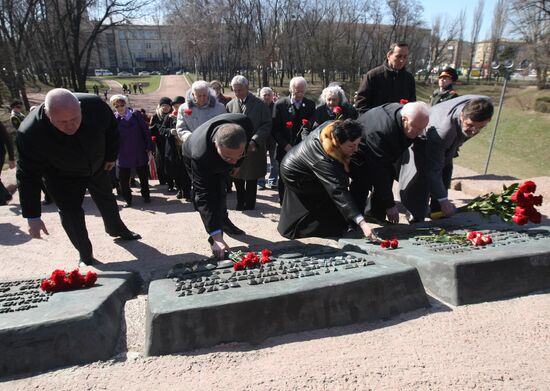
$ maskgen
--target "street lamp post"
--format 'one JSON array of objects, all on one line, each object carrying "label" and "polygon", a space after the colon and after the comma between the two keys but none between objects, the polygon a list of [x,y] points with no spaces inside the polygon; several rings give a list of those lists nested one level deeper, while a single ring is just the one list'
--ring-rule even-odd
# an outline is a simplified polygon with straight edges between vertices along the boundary
[{"label": "street lamp post", "polygon": [[492,69],[502,74],[504,78],[504,81],[501,93],[499,106],[496,119],[488,154],[484,171],[484,175],[487,174],[491,156],[495,141],[500,118],[501,111],[503,106],[505,93],[507,85],[507,81],[510,80],[510,77],[513,72],[513,62],[507,60],[503,66],[497,63],[493,64]]}]

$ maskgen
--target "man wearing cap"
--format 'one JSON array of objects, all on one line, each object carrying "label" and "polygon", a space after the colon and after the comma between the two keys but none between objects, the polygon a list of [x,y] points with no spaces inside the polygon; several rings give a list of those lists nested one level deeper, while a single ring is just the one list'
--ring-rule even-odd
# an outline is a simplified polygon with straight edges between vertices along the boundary
[{"label": "man wearing cap", "polygon": [[458,76],[456,71],[451,67],[447,67],[438,75],[438,82],[439,88],[433,91],[431,99],[430,105],[433,106],[439,103],[458,97],[459,95],[454,91],[452,83],[458,81]]},{"label": "man wearing cap", "polygon": [[62,225],[73,245],[79,252],[81,262],[88,265],[98,262],[93,256],[91,243],[88,236],[82,204],[86,190],[88,190],[103,219],[106,232],[111,236],[127,240],[135,240],[141,237],[137,234],[131,232],[121,220],[108,173],[115,165],[118,152],[118,132],[117,123],[109,106],[94,94],[74,94],[66,89],[58,88],[50,91],[46,95],[44,103],[30,113],[18,129],[17,140],[18,155],[17,176],[22,214],[28,221],[30,235],[34,238],[41,238],[41,231],[48,235],[47,229],[41,218],[40,195],[40,187],[43,176],[48,191],[59,209]]},{"label": "man wearing cap", "polygon": [[405,69],[408,60],[409,52],[408,44],[403,42],[396,42],[391,44],[383,64],[369,71],[364,78],[357,92],[355,102],[355,106],[360,114],[368,110],[386,103],[397,103],[403,100],[410,102],[416,101],[416,90],[414,76]]},{"label": "man wearing cap", "polygon": [[493,106],[489,97],[474,95],[464,95],[444,102],[431,107],[428,125],[423,135],[417,138],[402,159],[399,181],[399,185],[402,203],[412,215],[411,222],[423,221],[428,213],[431,198],[431,212],[441,210],[446,217],[455,214],[455,206],[448,198],[448,191],[452,176],[454,157],[458,156],[458,151],[462,144],[478,134],[491,120],[493,113]]}]

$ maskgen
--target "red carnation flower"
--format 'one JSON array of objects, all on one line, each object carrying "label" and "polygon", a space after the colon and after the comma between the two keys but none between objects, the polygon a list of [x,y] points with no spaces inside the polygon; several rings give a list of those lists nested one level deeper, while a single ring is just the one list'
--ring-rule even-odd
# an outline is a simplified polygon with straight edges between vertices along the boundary
[{"label": "red carnation flower", "polygon": [[65,274],[66,274],[64,270],[57,269],[53,271],[50,278],[55,284],[59,286],[63,286],[64,284]]},{"label": "red carnation flower", "polygon": [[399,103],[404,105],[405,104],[409,103],[410,102],[406,99],[400,99]]},{"label": "red carnation flower", "polygon": [[487,245],[492,243],[492,238],[488,235],[481,235],[481,238],[483,245]]},{"label": "red carnation flower", "polygon": [[334,115],[338,116],[343,113],[342,112],[343,110],[341,106],[337,106],[333,108],[332,111]]},{"label": "red carnation flower", "polygon": [[532,198],[532,201],[534,206],[541,206],[543,201],[543,196],[541,195],[537,196],[533,196]]},{"label": "red carnation flower", "polygon": [[512,219],[517,225],[524,225],[528,223],[528,219],[527,216],[523,215],[514,215]]},{"label": "red carnation flower", "polygon": [[399,244],[397,239],[394,239],[390,241],[390,247],[393,249],[399,248],[398,247]]},{"label": "red carnation flower", "polygon": [[272,260],[268,257],[264,257],[264,255],[261,259],[261,263],[264,264],[268,263]]},{"label": "red carnation flower", "polygon": [[536,191],[536,184],[532,181],[528,180],[519,186],[518,191],[522,193],[532,193]]},{"label": "red carnation flower", "polygon": [[156,143],[157,137],[155,136],[151,136],[151,139],[153,143]]},{"label": "red carnation flower", "polygon": [[272,255],[272,251],[266,248],[261,251],[262,257],[270,257]]},{"label": "red carnation flower", "polygon": [[475,246],[479,246],[483,245],[483,240],[481,236],[476,237],[473,241],[473,243]]},{"label": "red carnation flower", "polygon": [[234,271],[244,270],[245,268],[245,267],[244,263],[240,262],[237,262],[233,264]]},{"label": "red carnation flower", "polygon": [[309,124],[309,120],[304,118],[304,119],[301,120],[301,122],[303,126],[307,126]]},{"label": "red carnation flower", "polygon": [[467,233],[466,237],[468,240],[472,240],[476,238],[476,237],[480,235],[480,233],[476,231],[471,231]]},{"label": "red carnation flower", "polygon": [[533,210],[533,211],[528,217],[528,219],[532,222],[536,224],[540,224],[541,222],[542,217],[541,213],[535,210]]},{"label": "red carnation flower", "polygon": [[288,129],[291,129],[293,127],[293,123],[292,121],[288,121],[285,123],[285,127]]},{"label": "red carnation flower", "polygon": [[55,287],[54,283],[50,280],[47,279],[42,281],[40,287],[43,291],[48,292],[53,292]]},{"label": "red carnation flower", "polygon": [[84,285],[87,287],[93,286],[97,279],[97,275],[95,272],[89,271],[88,272],[84,278]]},{"label": "red carnation flower", "polygon": [[192,109],[185,109],[184,112],[184,114],[190,116],[192,113],[193,112]]},{"label": "red carnation flower", "polygon": [[383,240],[380,245],[381,245],[382,248],[389,248],[390,246],[390,240]]},{"label": "red carnation flower", "polygon": [[174,117],[177,117],[178,113],[178,112],[179,111],[175,110],[170,114]]}]

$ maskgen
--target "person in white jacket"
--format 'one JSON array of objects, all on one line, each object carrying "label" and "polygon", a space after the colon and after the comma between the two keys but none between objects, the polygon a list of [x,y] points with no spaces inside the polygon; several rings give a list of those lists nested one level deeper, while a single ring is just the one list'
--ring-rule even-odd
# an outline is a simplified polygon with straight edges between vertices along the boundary
[{"label": "person in white jacket", "polygon": [[212,90],[207,82],[203,80],[199,80],[194,82],[187,94],[185,103],[181,105],[178,111],[175,133],[179,138],[183,144],[195,129],[210,119],[218,115],[226,113],[226,109],[216,98],[215,92]]}]

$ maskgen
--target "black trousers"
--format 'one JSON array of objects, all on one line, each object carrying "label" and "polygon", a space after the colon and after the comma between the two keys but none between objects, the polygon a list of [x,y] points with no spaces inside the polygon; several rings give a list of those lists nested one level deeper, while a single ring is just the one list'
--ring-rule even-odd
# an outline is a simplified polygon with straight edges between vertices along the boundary
[{"label": "black trousers", "polygon": [[237,200],[237,209],[242,209],[251,210],[255,209],[257,190],[257,179],[249,180],[245,180],[232,178],[235,184]]},{"label": "black trousers", "polygon": [[59,209],[62,225],[74,247],[78,250],[81,260],[87,260],[93,258],[92,246],[88,236],[82,204],[86,190],[88,190],[103,219],[105,231],[114,237],[128,229],[121,220],[115,197],[112,192],[112,188],[108,172],[102,169],[92,176],[86,177],[74,177],[46,176],[45,181],[47,190]]},{"label": "black trousers", "polygon": [[[331,198],[326,193],[321,191],[315,194],[306,194],[300,193],[298,189],[286,188],[282,205],[280,217],[277,229],[282,236],[289,239],[312,237],[322,237],[327,238],[340,237],[345,231],[348,225],[346,220],[339,211]],[[280,177],[278,181],[282,182],[284,178]]]},{"label": "black trousers", "polygon": [[[119,182],[122,196],[127,203],[131,203],[132,199],[132,195],[130,187],[131,172],[132,170],[131,168],[127,168],[119,167]],[[140,167],[136,167],[135,169],[140,181],[141,194],[144,199],[148,199],[150,197],[150,193],[148,181],[148,177],[149,173],[148,168],[148,164]]]}]

